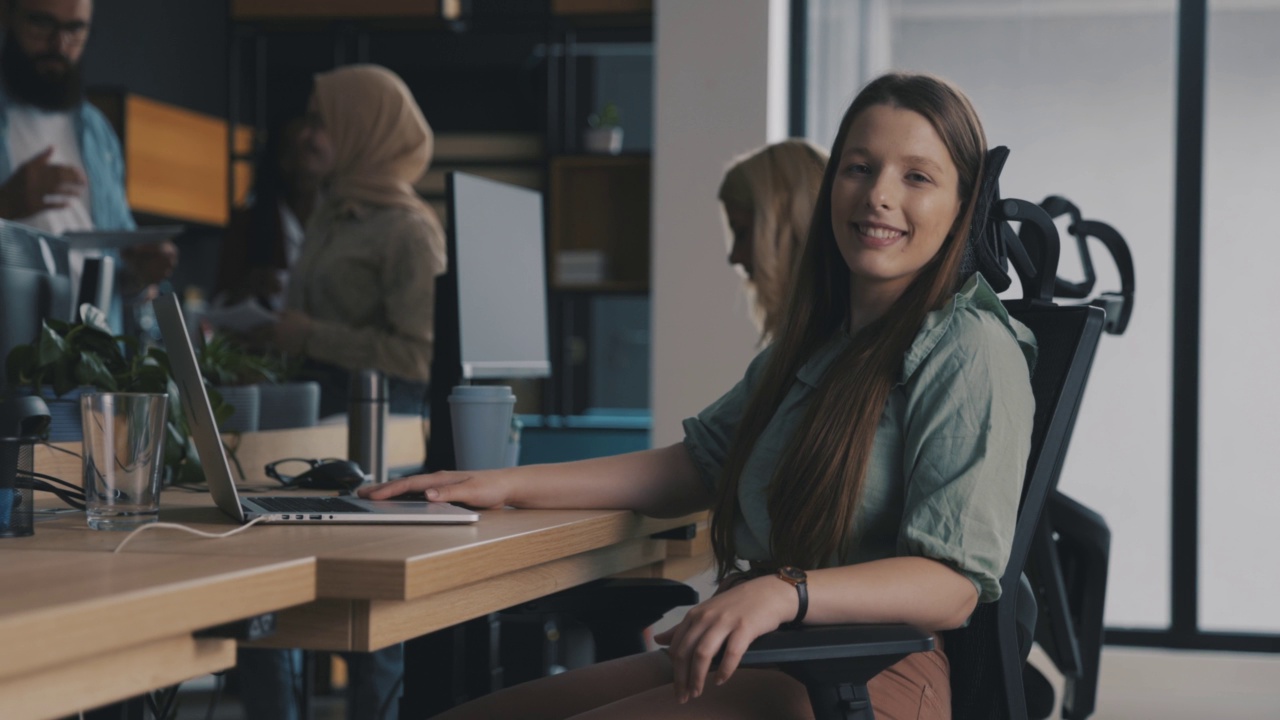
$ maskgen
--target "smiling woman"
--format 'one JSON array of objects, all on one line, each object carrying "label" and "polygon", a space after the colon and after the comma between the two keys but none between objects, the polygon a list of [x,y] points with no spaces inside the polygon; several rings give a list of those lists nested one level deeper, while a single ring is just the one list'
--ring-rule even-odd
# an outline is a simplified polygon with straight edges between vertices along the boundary
[{"label": "smiling woman", "polygon": [[[752,363],[742,381],[697,416],[684,421],[685,442],[660,449],[572,463],[415,476],[360,491],[380,499],[423,490],[429,499],[483,507],[552,508],[626,508],[662,517],[709,507],[721,591],[688,612],[681,624],[655,637],[668,651],[628,657],[509,688],[439,716],[447,718],[764,718],[813,716],[803,686],[779,671],[737,668],[749,643],[784,624],[907,623],[933,632],[963,625],[977,604],[999,598],[1030,444],[1033,406],[1028,369],[1036,350],[1031,333],[1009,316],[981,275],[960,273],[986,146],[981,124],[968,101],[952,86],[931,76],[896,74],[876,79],[860,93],[846,114],[818,193],[809,233],[775,339]],[[950,718],[949,665],[940,648],[902,661],[867,684],[877,717]]]},{"label": "smiling woman", "polygon": [[861,113],[850,126],[831,194],[832,227],[840,253],[856,280],[852,283],[850,329],[861,329],[896,300],[954,232],[961,207],[958,173],[948,150],[931,123],[919,112],[889,105],[876,105]]}]

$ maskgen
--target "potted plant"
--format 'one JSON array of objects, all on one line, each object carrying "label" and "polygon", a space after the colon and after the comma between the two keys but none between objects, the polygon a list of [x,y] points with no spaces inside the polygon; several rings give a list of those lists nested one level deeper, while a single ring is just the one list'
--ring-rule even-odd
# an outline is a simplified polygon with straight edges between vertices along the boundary
[{"label": "potted plant", "polygon": [[599,112],[591,114],[588,118],[588,127],[583,136],[583,143],[586,150],[591,153],[617,155],[622,151],[623,130],[620,124],[620,113],[618,107],[613,103],[606,103]]},{"label": "potted plant", "polygon": [[[203,480],[195,447],[190,439],[167,354],[155,346],[142,352],[135,338],[111,335],[102,311],[88,304],[81,306],[82,323],[74,325],[63,321],[45,320],[38,338],[31,344],[15,346],[6,360],[7,383],[17,392],[30,392],[44,397],[53,417],[50,441],[82,440],[79,396],[87,391],[166,393],[169,398],[165,445],[166,476],[170,482],[198,482]],[[225,419],[233,411],[217,392],[211,390],[210,399],[216,419]]]},{"label": "potted plant", "polygon": [[221,432],[253,432],[258,430],[261,408],[261,395],[258,383],[275,383],[279,373],[279,364],[268,356],[253,352],[223,333],[216,333],[198,352],[197,357],[202,375],[221,395],[224,400],[236,410],[218,426]]},{"label": "potted plant", "polygon": [[100,311],[87,304],[81,311],[86,320],[78,325],[51,319],[43,321],[40,333],[33,343],[14,347],[6,360],[6,379],[15,392],[39,395],[46,401],[51,414],[50,441],[73,441],[82,439],[79,397],[86,391],[166,393],[168,389],[167,359],[163,367],[155,356],[164,352],[158,349],[139,352],[136,339],[112,336]]},{"label": "potted plant", "polygon": [[282,356],[269,358],[276,363],[276,382],[264,382],[259,384],[260,402],[259,430],[272,430],[315,426],[319,420],[320,384],[313,381],[297,381],[301,368],[301,358],[295,358],[291,361]]}]

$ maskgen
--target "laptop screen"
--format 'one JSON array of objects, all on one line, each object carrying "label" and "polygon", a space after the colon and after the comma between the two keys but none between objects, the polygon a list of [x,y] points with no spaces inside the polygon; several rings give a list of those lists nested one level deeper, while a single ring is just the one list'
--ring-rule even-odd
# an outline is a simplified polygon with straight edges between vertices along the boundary
[{"label": "laptop screen", "polygon": [[155,298],[153,304],[179,393],[188,430],[196,446],[209,490],[217,506],[224,512],[241,522],[246,520],[217,428],[212,409],[199,368],[194,348],[176,295],[171,293]]}]

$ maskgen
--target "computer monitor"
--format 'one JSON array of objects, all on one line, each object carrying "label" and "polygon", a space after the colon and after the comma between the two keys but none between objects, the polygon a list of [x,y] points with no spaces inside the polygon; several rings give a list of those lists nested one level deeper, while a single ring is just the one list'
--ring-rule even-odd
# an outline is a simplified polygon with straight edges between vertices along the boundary
[{"label": "computer monitor", "polygon": [[448,272],[436,279],[435,342],[431,381],[431,430],[427,470],[454,469],[455,463],[448,396],[454,385],[470,380],[549,377],[550,369],[548,339],[543,202],[539,192],[453,171],[447,175],[448,220],[447,224]]},{"label": "computer monitor", "polygon": [[462,173],[454,173],[449,188],[449,226],[455,250],[448,261],[457,271],[461,365],[464,379],[509,378],[536,378],[549,376],[543,202],[539,192]]},{"label": "computer monitor", "polygon": [[72,317],[72,295],[69,276],[65,272],[66,264],[65,247],[54,238],[47,238],[39,230],[17,223],[0,220],[0,362],[4,361],[15,346],[33,342],[38,336],[44,318],[68,320]]}]

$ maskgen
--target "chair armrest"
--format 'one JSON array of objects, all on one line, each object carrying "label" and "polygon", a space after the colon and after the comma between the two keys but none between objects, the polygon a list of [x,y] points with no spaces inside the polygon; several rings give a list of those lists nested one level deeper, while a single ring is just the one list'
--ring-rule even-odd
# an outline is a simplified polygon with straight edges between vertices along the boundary
[{"label": "chair armrest", "polygon": [[741,666],[775,666],[805,685],[816,720],[870,720],[874,717],[866,684],[868,680],[911,653],[933,650],[935,643],[931,635],[909,625],[842,625],[784,628],[760,637],[751,645],[741,661]]},{"label": "chair armrest", "polygon": [[872,658],[882,656],[904,657],[912,653],[933,650],[935,641],[931,635],[909,625],[897,624],[860,624],[855,625],[802,626],[798,628],[783,628],[760,637],[752,643],[741,662],[743,666],[752,665],[777,664],[800,661],[848,658]]}]

